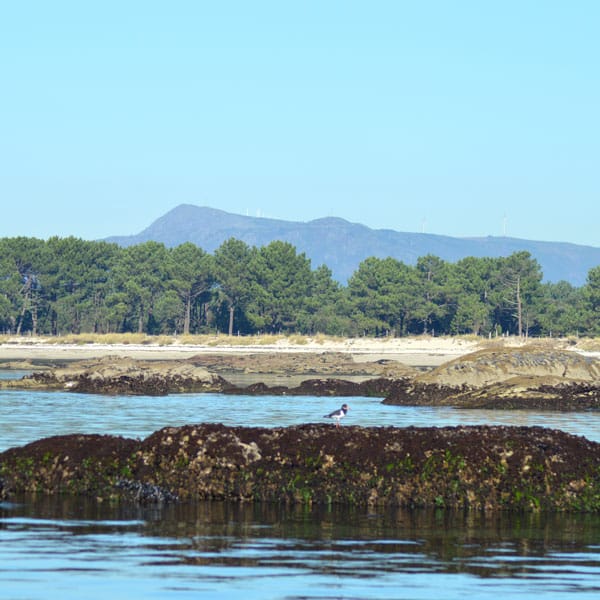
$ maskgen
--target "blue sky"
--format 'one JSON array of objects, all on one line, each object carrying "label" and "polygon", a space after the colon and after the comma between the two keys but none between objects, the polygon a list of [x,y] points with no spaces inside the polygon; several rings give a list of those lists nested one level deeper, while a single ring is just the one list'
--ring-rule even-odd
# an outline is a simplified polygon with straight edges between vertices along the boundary
[{"label": "blue sky", "polygon": [[216,207],[230,212],[303,221],[335,215],[371,227],[459,236],[501,235],[599,246],[600,202],[600,4],[593,1],[344,1],[202,2],[31,1],[1,2],[0,15],[0,236],[76,236],[88,239],[138,232],[179,203]]}]

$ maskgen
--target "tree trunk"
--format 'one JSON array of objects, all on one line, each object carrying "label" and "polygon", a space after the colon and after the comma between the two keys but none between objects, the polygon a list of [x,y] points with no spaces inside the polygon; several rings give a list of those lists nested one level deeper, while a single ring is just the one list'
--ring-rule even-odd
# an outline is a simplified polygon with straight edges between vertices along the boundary
[{"label": "tree trunk", "polygon": [[26,310],[26,308],[24,304],[22,308],[22,309],[16,330],[16,334],[17,336],[21,335],[21,330]]},{"label": "tree trunk", "polygon": [[23,321],[27,310],[31,304],[31,279],[27,279],[27,280],[21,291],[23,292],[23,301],[22,308],[18,322],[17,330],[16,331],[16,335],[20,335],[22,330]]},{"label": "tree trunk", "polygon": [[191,294],[186,295],[186,302],[184,319],[183,332],[184,335],[189,335],[190,331],[191,313]]},{"label": "tree trunk", "polygon": [[37,308],[37,302],[35,299],[32,303],[31,311],[32,321],[32,336],[37,336],[38,313]]},{"label": "tree trunk", "polygon": [[523,328],[522,319],[522,303],[520,289],[520,276],[517,277],[516,294],[517,311],[518,327],[518,336],[521,337]]},{"label": "tree trunk", "polygon": [[234,307],[232,304],[229,309],[229,325],[228,332],[229,336],[233,336],[234,313]]}]

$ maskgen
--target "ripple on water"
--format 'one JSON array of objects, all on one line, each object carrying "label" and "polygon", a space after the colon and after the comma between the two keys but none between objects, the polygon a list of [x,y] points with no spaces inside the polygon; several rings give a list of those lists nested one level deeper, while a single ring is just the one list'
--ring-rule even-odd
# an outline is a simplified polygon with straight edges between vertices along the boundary
[{"label": "ripple on water", "polygon": [[531,594],[560,598],[575,591],[582,598],[593,598],[599,592],[600,570],[600,517],[592,515],[519,515],[396,510],[374,515],[346,508],[313,509],[255,505],[248,506],[214,502],[145,509],[125,504],[109,507],[87,500],[37,498],[0,507],[0,584],[6,597],[57,598],[84,590],[88,598],[124,597],[139,598],[151,596],[181,598],[193,593],[205,598],[217,593],[229,598],[351,597],[356,598],[458,598],[468,592],[473,598],[500,597],[509,599]]},{"label": "ripple on water", "polygon": [[120,435],[132,438],[144,438],[162,427],[204,422],[217,422],[233,426],[254,426],[275,427],[329,421],[321,417],[346,401],[351,407],[343,423],[365,426],[433,426],[486,424],[540,426],[556,428],[600,442],[600,412],[570,413],[551,411],[524,411],[468,410],[443,407],[406,407],[384,405],[378,398],[354,397],[350,398],[271,396],[231,396],[220,394],[185,394],[162,397],[146,396],[106,396],[59,392],[29,392],[12,390],[0,392],[0,407],[3,417],[0,423],[0,451],[45,437],[73,433],[92,433]]}]

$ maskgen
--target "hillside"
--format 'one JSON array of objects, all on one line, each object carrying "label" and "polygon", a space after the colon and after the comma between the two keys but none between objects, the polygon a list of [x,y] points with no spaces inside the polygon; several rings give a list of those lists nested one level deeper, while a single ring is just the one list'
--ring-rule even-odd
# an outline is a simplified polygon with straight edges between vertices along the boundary
[{"label": "hillside", "polygon": [[307,222],[296,222],[238,215],[211,208],[182,204],[162,216],[141,232],[135,235],[110,237],[105,240],[127,246],[151,240],[162,242],[170,248],[189,241],[211,253],[227,239],[234,237],[254,246],[263,246],[276,239],[289,242],[311,259],[313,268],[325,263],[332,271],[334,278],[345,283],[362,261],[369,256],[384,258],[390,256],[411,265],[421,256],[433,254],[447,261],[454,262],[468,256],[481,257],[507,256],[518,251],[528,251],[541,265],[545,281],[555,282],[565,280],[576,286],[584,285],[589,269],[600,265],[600,248],[557,242],[532,241],[506,237],[460,238],[422,233],[400,232],[386,229],[376,230],[335,217],[322,218]]}]

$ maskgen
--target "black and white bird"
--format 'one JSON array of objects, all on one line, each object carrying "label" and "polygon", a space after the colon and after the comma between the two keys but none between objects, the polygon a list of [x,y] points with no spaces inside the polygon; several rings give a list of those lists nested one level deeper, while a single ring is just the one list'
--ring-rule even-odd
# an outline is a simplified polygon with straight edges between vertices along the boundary
[{"label": "black and white bird", "polygon": [[334,411],[324,416],[324,418],[330,418],[336,420],[336,427],[339,427],[340,421],[348,412],[349,408],[347,404],[343,404],[340,409]]}]

